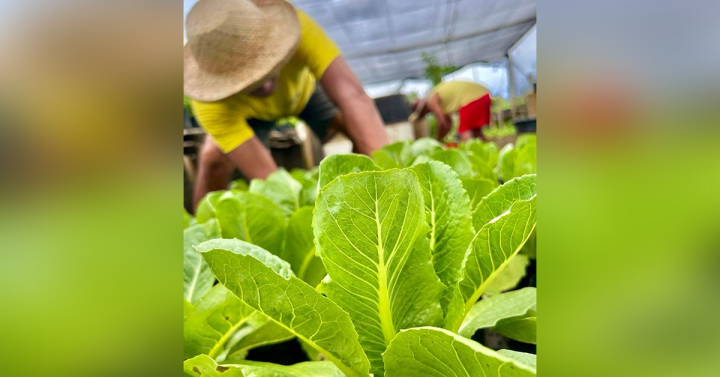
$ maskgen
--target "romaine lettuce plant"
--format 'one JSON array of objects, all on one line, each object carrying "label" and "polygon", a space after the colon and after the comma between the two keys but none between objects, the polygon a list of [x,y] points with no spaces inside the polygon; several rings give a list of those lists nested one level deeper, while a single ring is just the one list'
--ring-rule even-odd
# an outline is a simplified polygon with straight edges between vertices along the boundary
[{"label": "romaine lettuce plant", "polygon": [[[392,144],[374,153],[373,159],[359,155],[332,155],[322,161],[318,172],[278,171],[263,181],[253,180],[247,191],[239,189],[207,194],[198,208],[197,219],[186,219],[185,244],[185,374],[193,376],[536,376],[535,355],[505,350],[495,351],[470,339],[479,329],[488,329],[521,342],[536,343],[535,330],[537,312],[535,287],[510,291],[523,276],[528,257],[518,254],[536,227],[536,186],[534,173],[514,177],[501,186],[493,168],[503,162],[495,146],[472,141],[452,151],[429,139]],[[313,361],[287,366],[244,360],[249,348],[297,338]]]}]

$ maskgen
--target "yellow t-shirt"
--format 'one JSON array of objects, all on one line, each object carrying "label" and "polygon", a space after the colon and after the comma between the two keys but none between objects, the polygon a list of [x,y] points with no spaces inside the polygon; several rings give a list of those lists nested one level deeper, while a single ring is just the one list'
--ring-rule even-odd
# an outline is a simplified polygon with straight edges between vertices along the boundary
[{"label": "yellow t-shirt", "polygon": [[203,102],[192,99],[192,107],[199,124],[209,133],[224,152],[229,152],[251,138],[255,134],[246,119],[257,119],[271,121],[284,117],[297,115],[304,109],[315,89],[316,80],[320,79],[328,66],[341,53],[337,47],[311,18],[301,11],[297,9],[301,30],[301,35],[298,47],[292,58],[281,70],[276,89],[269,97],[256,97],[243,93],[239,93],[227,98],[213,102]]},{"label": "yellow t-shirt", "polygon": [[451,81],[443,82],[434,87],[429,93],[428,98],[432,97],[435,93],[439,95],[442,109],[444,113],[448,114],[456,112],[463,106],[480,98],[489,93],[488,89],[479,84],[471,82],[470,81]]}]

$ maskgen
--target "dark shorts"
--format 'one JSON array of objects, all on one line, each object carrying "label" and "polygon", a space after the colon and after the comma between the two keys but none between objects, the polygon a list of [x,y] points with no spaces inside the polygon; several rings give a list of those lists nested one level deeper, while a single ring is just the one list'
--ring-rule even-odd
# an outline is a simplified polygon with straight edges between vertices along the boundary
[{"label": "dark shorts", "polygon": [[[302,120],[309,126],[318,138],[322,141],[326,135],[329,128],[338,110],[332,101],[326,95],[318,84],[315,90],[305,107],[297,117]],[[274,121],[267,121],[256,119],[249,119],[248,123],[253,129],[257,137],[262,141],[264,145],[268,146],[269,142],[269,133],[276,125]]]}]

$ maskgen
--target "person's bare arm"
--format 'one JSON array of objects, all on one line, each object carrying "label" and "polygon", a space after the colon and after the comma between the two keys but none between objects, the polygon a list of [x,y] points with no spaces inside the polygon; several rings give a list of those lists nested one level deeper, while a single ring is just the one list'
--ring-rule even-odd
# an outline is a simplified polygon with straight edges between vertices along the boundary
[{"label": "person's bare arm", "polygon": [[432,112],[435,117],[437,121],[438,129],[438,140],[442,140],[447,134],[450,130],[452,125],[452,120],[449,115],[445,114],[442,109],[440,102],[440,98],[438,94],[435,94],[429,98],[426,104],[427,108]]},{"label": "person's bare arm", "polygon": [[388,143],[387,135],[381,118],[373,101],[365,92],[360,82],[342,57],[338,56],[326,69],[321,79],[320,83],[330,99],[340,108],[346,125],[348,136],[353,142],[356,149],[359,153],[368,155],[373,151],[379,149]]},{"label": "person's bare arm", "polygon": [[227,154],[227,156],[249,181],[255,178],[266,179],[269,174],[277,170],[278,168],[269,151],[255,135]]}]

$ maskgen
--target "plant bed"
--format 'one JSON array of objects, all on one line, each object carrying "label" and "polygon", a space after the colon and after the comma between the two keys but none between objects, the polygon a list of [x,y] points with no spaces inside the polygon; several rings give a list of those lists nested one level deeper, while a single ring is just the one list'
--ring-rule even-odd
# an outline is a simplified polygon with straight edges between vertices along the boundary
[{"label": "plant bed", "polygon": [[497,334],[535,344],[536,288],[515,289],[525,276],[536,225],[536,178],[529,154],[534,140],[524,140],[515,152],[498,150],[494,144],[471,141],[450,150],[430,138],[411,142],[394,143],[374,153],[372,158],[355,154],[329,156],[314,171],[279,171],[262,180],[233,185],[234,189],[210,193],[199,203],[196,219],[186,216],[185,243],[185,373],[190,376],[276,375],[281,376],[418,376],[435,374],[465,376],[536,376],[535,360],[533,344],[524,348],[513,342],[499,343],[481,334]]}]

